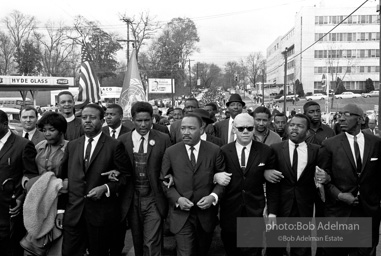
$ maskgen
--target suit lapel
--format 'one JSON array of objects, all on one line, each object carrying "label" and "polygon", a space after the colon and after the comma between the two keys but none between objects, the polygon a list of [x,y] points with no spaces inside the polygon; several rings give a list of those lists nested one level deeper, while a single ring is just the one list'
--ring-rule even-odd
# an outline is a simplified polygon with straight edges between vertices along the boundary
[{"label": "suit lapel", "polygon": [[88,165],[88,169],[90,167],[92,163],[99,153],[105,142],[106,136],[107,135],[102,134],[101,135],[95,148],[92,155],[91,156],[90,161]]},{"label": "suit lapel", "polygon": [[[180,150],[183,152],[179,152],[179,155],[183,155],[185,159],[183,160],[186,165],[187,165],[189,170],[192,170],[193,173],[195,170],[192,165],[190,161],[189,155],[188,154],[187,149],[184,142],[182,141],[181,140],[182,145],[183,145]],[[196,167],[199,166],[200,161],[200,151],[199,153],[196,165]],[[201,152],[201,144],[200,146],[200,150]]]},{"label": "suit lapel", "polygon": [[297,175],[292,169],[292,167],[290,159],[289,141],[290,140],[288,140],[283,143],[283,153],[287,170],[288,170],[294,180],[297,181]]},{"label": "suit lapel", "polygon": [[132,166],[134,166],[134,159],[133,152],[133,148],[134,144],[133,146],[132,136],[132,132],[133,131],[129,132],[126,138],[128,147],[125,147],[127,151],[129,158],[131,162]]},{"label": "suit lapel", "polygon": [[[199,168],[202,162],[207,154],[207,150],[205,148],[206,145],[205,144],[201,139],[200,141],[200,146],[198,154],[198,157],[196,162],[196,166],[194,170],[194,172],[198,172],[197,171]],[[190,164],[190,159],[188,158],[189,161],[188,161]],[[190,166],[192,166],[191,163]]]},{"label": "suit lapel", "polygon": [[252,143],[250,150],[250,152],[246,168],[245,167],[245,172],[243,173],[247,174],[245,173],[250,169],[254,162],[255,157],[258,153],[256,148],[254,147],[254,143]]},{"label": "suit lapel", "polygon": [[155,135],[152,129],[151,130],[149,134],[147,150],[147,163],[148,161],[148,160],[152,151],[153,147],[153,146],[150,145],[150,141],[153,140],[151,141],[155,141],[156,136]]},{"label": "suit lapel", "polygon": [[2,148],[0,152],[0,160],[8,150],[13,146],[15,138],[16,134],[15,136],[11,131],[11,134]]},{"label": "suit lapel", "polygon": [[356,169],[356,165],[353,156],[348,139],[345,133],[342,133],[341,143],[344,150],[347,156],[347,157],[351,163],[352,167],[353,167],[352,170],[356,175],[357,177]]},{"label": "suit lapel", "polygon": [[[84,148],[85,138],[87,137],[83,136],[82,137],[82,138],[78,140],[78,147],[80,158],[79,156],[80,166],[85,166],[84,163]],[[85,170],[85,167],[83,167],[83,170]]]},{"label": "suit lapel", "polygon": [[313,162],[313,154],[315,149],[312,147],[311,146],[311,145],[307,143],[307,163],[298,180],[298,181],[302,179],[301,178],[305,175],[305,169],[306,171]]},{"label": "suit lapel", "polygon": [[229,123],[230,119],[231,118],[227,119],[222,127],[223,127],[223,135],[225,139],[224,140],[226,144],[230,142],[228,141],[229,137]]},{"label": "suit lapel", "polygon": [[365,169],[365,166],[368,161],[369,163],[370,153],[371,152],[373,152],[373,148],[374,144],[371,141],[371,137],[364,134],[364,149],[362,163],[361,175]]},{"label": "suit lapel", "polygon": [[244,174],[240,165],[239,158],[238,160],[237,150],[235,144],[236,143],[232,143],[230,144],[229,145],[229,153],[228,157],[230,157],[234,165],[240,172],[240,173]]}]

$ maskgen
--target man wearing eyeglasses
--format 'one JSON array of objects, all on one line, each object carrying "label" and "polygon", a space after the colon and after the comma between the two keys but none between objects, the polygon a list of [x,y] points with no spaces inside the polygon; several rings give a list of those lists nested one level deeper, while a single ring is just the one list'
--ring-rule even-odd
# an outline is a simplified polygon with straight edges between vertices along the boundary
[{"label": "man wearing eyeglasses", "polygon": [[326,192],[325,213],[325,217],[346,217],[350,222],[350,217],[368,217],[372,218],[372,231],[356,232],[356,241],[360,243],[372,240],[371,247],[362,248],[357,244],[353,244],[353,248],[324,248],[326,255],[371,255],[376,255],[376,248],[379,238],[379,219],[381,195],[381,188],[380,184],[381,174],[381,139],[377,137],[361,132],[361,125],[364,111],[354,104],[349,104],[344,107],[339,115],[339,119],[340,127],[343,132],[336,136],[323,141],[319,154],[318,165],[331,175],[331,181],[325,185]]},{"label": "man wearing eyeglasses", "polygon": [[[265,181],[264,176],[265,169],[270,169],[274,168],[274,157],[270,148],[264,144],[253,140],[254,128],[254,119],[247,113],[237,114],[234,120],[233,130],[237,140],[222,147],[222,151],[225,159],[226,171],[230,175],[229,179],[222,181],[222,185],[226,187],[224,197],[221,201],[220,215],[221,219],[221,236],[225,249],[227,255],[261,255],[261,248],[237,248],[237,217],[262,217],[265,205],[265,198],[263,185]],[[221,178],[226,176],[223,174]]]}]

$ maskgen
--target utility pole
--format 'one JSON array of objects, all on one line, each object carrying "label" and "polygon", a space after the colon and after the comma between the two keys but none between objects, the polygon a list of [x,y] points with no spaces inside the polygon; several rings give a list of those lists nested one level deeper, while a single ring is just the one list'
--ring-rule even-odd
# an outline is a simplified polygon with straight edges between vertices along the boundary
[{"label": "utility pole", "polygon": [[130,23],[132,23],[131,19],[127,17],[123,17],[121,20],[127,24],[127,40],[116,40],[119,42],[126,42],[127,44],[127,55],[126,53],[127,61],[127,66],[128,68],[129,56],[129,43],[131,42],[135,42],[135,40],[130,40],[129,35],[129,29]]},{"label": "utility pole", "polygon": [[[381,118],[380,114],[381,110],[381,97],[378,97],[378,131],[380,131]],[[378,19],[380,23],[380,34],[381,32],[381,20],[380,22],[381,14],[381,9],[380,11],[381,5],[381,0],[379,0],[379,2],[377,6],[378,17],[379,17]],[[381,94],[381,69],[380,71],[380,75],[378,83],[378,93]],[[380,40],[380,52],[381,50],[381,38]],[[380,68],[381,66],[381,56],[380,59]]]},{"label": "utility pole", "polygon": [[188,59],[189,63],[189,74],[190,88],[190,93],[192,96],[192,85],[191,82],[192,84],[191,77],[191,61],[195,61],[193,60]]},{"label": "utility pole", "polygon": [[288,48],[286,47],[284,52],[282,52],[284,55],[285,60],[284,71],[284,87],[283,91],[284,90],[283,94],[284,100],[284,109],[283,111],[286,115],[286,91],[287,75],[287,58]]}]

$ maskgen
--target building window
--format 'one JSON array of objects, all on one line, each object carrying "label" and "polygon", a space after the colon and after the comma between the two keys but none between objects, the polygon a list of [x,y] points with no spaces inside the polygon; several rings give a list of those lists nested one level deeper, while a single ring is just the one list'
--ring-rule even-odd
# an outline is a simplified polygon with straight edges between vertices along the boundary
[{"label": "building window", "polygon": [[360,73],[364,73],[364,66],[360,66],[359,69]]}]

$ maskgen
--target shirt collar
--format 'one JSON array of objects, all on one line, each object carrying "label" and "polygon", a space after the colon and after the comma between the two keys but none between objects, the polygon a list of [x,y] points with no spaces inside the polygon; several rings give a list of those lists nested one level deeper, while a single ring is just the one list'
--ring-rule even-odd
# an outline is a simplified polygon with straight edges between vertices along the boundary
[{"label": "shirt collar", "polygon": [[[193,146],[198,153],[199,151],[200,146],[201,142],[201,139],[198,143]],[[189,151],[191,146],[190,146],[186,144],[185,143],[186,150]]]},{"label": "shirt collar", "polygon": [[0,142],[4,143],[2,144],[4,145],[7,141],[11,134],[11,132],[9,129],[8,131],[0,140]]},{"label": "shirt collar", "polygon": [[[356,135],[357,139],[362,139],[364,136],[362,132],[361,131]],[[354,140],[354,135],[348,134],[350,133],[345,132],[346,135],[348,139]]]},{"label": "shirt collar", "polygon": [[114,129],[109,126],[110,135],[111,133],[112,135],[112,131],[115,130],[117,134],[118,133],[119,133],[121,129],[122,123],[121,125]]},{"label": "shirt collar", "polygon": [[23,130],[23,138],[27,132],[28,133],[29,138],[32,138],[35,132],[36,132],[36,128],[30,131],[27,131]]},{"label": "shirt collar", "polygon": [[[95,146],[96,145],[102,133],[101,131],[99,134],[94,137],[93,138],[93,142],[95,142]],[[87,145],[89,138],[89,137],[85,135],[85,141]]]},{"label": "shirt collar", "polygon": [[207,140],[207,136],[205,132],[200,136],[200,139],[206,141]]},{"label": "shirt collar", "polygon": [[[298,147],[303,147],[307,145],[305,141],[304,141],[300,143],[298,143]],[[291,147],[292,145],[292,148],[294,148],[296,144],[292,141],[289,139],[289,143]]]},{"label": "shirt collar", "polygon": [[68,123],[74,120],[75,119],[75,115],[71,115],[73,116],[66,118],[65,116],[65,118],[67,122]]},{"label": "shirt collar", "polygon": [[252,141],[249,141],[251,142],[247,145],[246,146],[242,145],[236,140],[235,145],[238,151],[242,151],[243,147],[246,147],[246,149],[251,149],[252,143]]},{"label": "shirt collar", "polygon": [[132,139],[136,141],[140,140],[142,136],[143,138],[144,136],[145,141],[148,141],[149,136],[150,132],[150,131],[145,135],[143,136],[139,134],[136,130],[133,130],[132,135]]}]

